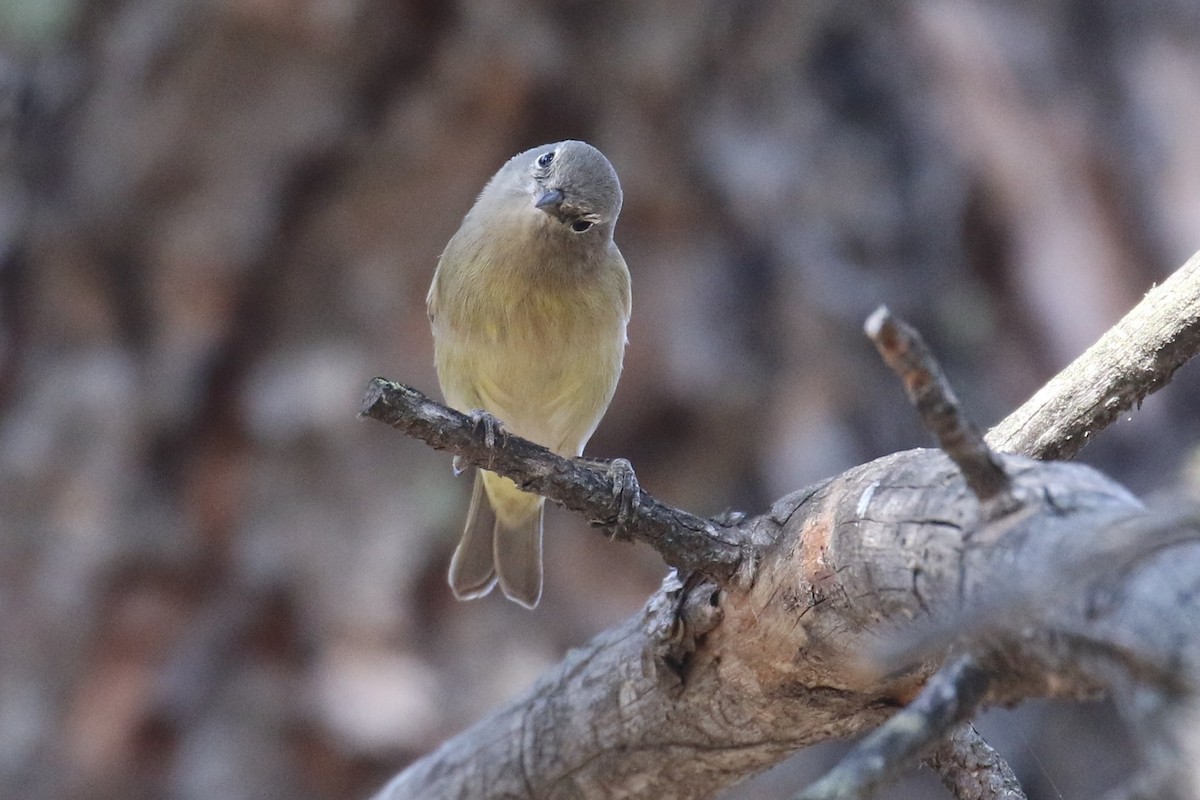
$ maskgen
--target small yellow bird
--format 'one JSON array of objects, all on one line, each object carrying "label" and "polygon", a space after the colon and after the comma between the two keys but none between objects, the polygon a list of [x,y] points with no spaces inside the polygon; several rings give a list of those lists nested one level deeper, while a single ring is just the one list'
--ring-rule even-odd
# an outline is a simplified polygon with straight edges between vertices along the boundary
[{"label": "small yellow bird", "polygon": [[[579,456],[609,405],[621,372],[631,305],[630,275],[612,236],[623,201],[616,170],[599,150],[579,140],[539,146],[512,157],[488,182],[440,257],[426,302],[435,342],[435,365],[447,404],[463,412],[484,411],[498,419],[507,431],[545,446],[562,456]],[[485,596],[498,581],[505,596],[528,608],[536,607],[542,591],[542,497],[521,491],[510,479],[477,469],[466,525],[450,566],[449,583],[459,600]]]}]

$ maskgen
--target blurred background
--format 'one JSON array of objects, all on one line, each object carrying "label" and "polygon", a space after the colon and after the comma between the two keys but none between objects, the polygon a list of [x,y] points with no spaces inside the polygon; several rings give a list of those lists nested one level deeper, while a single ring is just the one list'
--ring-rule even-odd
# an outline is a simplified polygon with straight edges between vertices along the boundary
[{"label": "blurred background", "polygon": [[[1200,6],[1192,0],[923,0],[905,3],[832,0],[493,0],[0,0],[0,796],[18,798],[356,798],[527,685],[566,651],[640,608],[665,571],[649,549],[610,543],[558,509],[547,515],[547,593],[532,614],[496,598],[456,604],[443,579],[465,510],[470,483],[452,478],[449,458],[355,414],[367,379],[381,374],[437,394],[424,298],[437,256],[488,177],[515,151],[571,136],[597,144],[618,168],[627,198],[616,236],[633,271],[634,305],[624,379],[588,453],[630,457],[648,491],[693,512],[760,511],[778,496],[873,457],[930,442],[860,329],[868,311],[884,301],[924,331],[977,422],[988,426],[1018,405],[1200,246]],[[1033,797],[1089,798],[1131,769],[1135,747],[1107,707],[1032,705],[988,716],[981,725],[1019,769]],[[1147,497],[1184,488],[1200,437],[1200,370],[1190,366],[1139,412],[1108,431],[1081,456]],[[840,751],[819,746],[725,796],[786,798]],[[942,797],[920,772],[885,797]]]}]

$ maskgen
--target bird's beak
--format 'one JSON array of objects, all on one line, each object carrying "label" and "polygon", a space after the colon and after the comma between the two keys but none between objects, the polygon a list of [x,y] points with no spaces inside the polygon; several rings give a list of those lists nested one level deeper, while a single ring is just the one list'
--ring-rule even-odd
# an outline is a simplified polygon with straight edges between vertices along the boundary
[{"label": "bird's beak", "polygon": [[539,195],[535,203],[535,207],[548,213],[562,205],[565,196],[561,190],[556,188],[546,190]]}]

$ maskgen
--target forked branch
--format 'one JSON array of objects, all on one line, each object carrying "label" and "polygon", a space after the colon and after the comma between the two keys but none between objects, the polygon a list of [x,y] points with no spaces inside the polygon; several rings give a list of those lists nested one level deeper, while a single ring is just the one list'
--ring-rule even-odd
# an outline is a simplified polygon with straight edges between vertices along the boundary
[{"label": "forked branch", "polygon": [[[808,745],[879,727],[912,697],[920,735],[905,738],[895,727],[880,729],[878,740],[893,757],[882,771],[864,773],[858,787],[886,780],[906,758],[927,754],[959,797],[1018,798],[1010,773],[959,722],[979,705],[1047,695],[1085,697],[1105,688],[1163,702],[1130,704],[1132,723],[1153,728],[1163,714],[1177,714],[1179,730],[1187,730],[1181,691],[1193,702],[1200,654],[1200,552],[1189,519],[1153,518],[1128,491],[1088,467],[989,453],[967,438],[958,466],[936,451],[909,451],[875,460],[777,502],[769,512],[727,528],[661,505],[642,492],[642,515],[617,533],[648,542],[680,570],[707,572],[720,582],[670,579],[639,614],[574,651],[525,693],[409,767],[378,795],[387,800],[452,797],[651,797],[660,800],[704,798]],[[483,446],[470,420],[410,390],[377,378],[369,387],[364,413],[511,478],[603,524],[612,525],[616,511],[607,469],[559,457],[514,436],[494,448]],[[1089,370],[1108,354],[1116,360],[1104,371],[1106,387],[1134,386],[1133,400],[1161,385],[1200,345],[1196,322],[1200,259],[1195,258],[1116,327],[1150,339],[1089,351]],[[992,446],[1039,456],[1068,455],[1112,418],[1126,395],[1080,395],[1082,378],[1067,376],[1037,395],[1035,413],[1006,420],[987,438]],[[873,677],[855,669],[865,652],[921,620],[943,625],[907,654],[921,659],[899,674]],[[1169,785],[1179,786],[1180,740],[1164,735],[1157,764]],[[1018,512],[995,517],[982,510],[976,495],[1001,497],[1008,491],[1023,502]],[[950,639],[965,657],[1000,653],[1003,660],[954,662],[929,685]],[[978,766],[991,789],[972,796],[969,784]],[[963,628],[963,619],[981,623],[986,643]],[[1125,353],[1153,353],[1150,364],[1125,358]],[[987,681],[975,681],[977,663],[988,663]],[[987,476],[991,459],[1009,483]],[[1075,565],[1073,579],[1063,583],[1063,564]],[[1161,597],[1174,598],[1171,613],[1164,613]],[[1043,602],[1021,604],[1025,592]],[[950,414],[951,431],[965,421]]]}]

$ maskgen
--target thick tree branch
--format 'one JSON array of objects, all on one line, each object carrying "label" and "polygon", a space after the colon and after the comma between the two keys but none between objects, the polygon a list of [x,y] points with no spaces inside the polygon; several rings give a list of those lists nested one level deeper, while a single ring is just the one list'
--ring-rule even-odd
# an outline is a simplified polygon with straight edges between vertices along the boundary
[{"label": "thick tree branch", "polygon": [[[382,800],[471,797],[611,798],[652,796],[658,800],[698,800],[760,770],[804,746],[877,726],[917,689],[932,669],[924,665],[894,678],[865,677],[852,666],[894,625],[971,605],[1016,565],[1045,564],[1064,543],[1087,543],[1085,532],[1102,528],[1139,508],[1127,492],[1087,467],[1004,456],[1000,458],[1027,510],[991,524],[981,521],[978,503],[949,459],[935,450],[896,453],[778,502],[772,512],[749,522],[778,539],[766,550],[752,584],[715,591],[711,585],[672,582],[650,600],[644,613],[579,649],[522,696],[458,736],[402,774],[378,797]],[[1017,684],[1016,696],[1095,690],[1064,671],[1054,680]],[[704,619],[696,631],[689,619]],[[990,535],[1000,524],[1004,535]]]},{"label": "thick tree branch", "polygon": [[639,487],[636,516],[618,526],[619,503],[614,499],[618,487],[610,470],[586,460],[564,458],[539,445],[511,434],[500,436],[490,448],[470,417],[431,400],[418,390],[377,377],[369,382],[361,404],[360,415],[383,422],[438,449],[447,451],[476,466],[485,468],[512,479],[523,488],[541,495],[581,515],[617,538],[644,541],[660,553],[668,564],[685,573],[699,570],[721,581],[731,581],[739,569],[752,567],[754,554],[765,541],[757,540],[745,529],[717,524],[659,502]]},{"label": "thick tree branch", "polygon": [[[864,658],[864,668],[878,674],[902,671],[958,642],[997,639],[1013,628],[1015,620],[1037,619],[1041,609],[1060,607],[1077,597],[1087,584],[1106,575],[1130,571],[1140,563],[1168,549],[1200,540],[1200,508],[1186,506],[1165,511],[1131,510],[1127,517],[1114,517],[1107,525],[1089,531],[1086,542],[1064,542],[1055,551],[981,594],[979,600],[968,609],[941,622],[906,631],[904,636],[879,646]],[[1114,649],[1109,656],[1122,664],[1123,670],[1144,685],[1172,692],[1183,691],[1183,678],[1171,664],[1155,663],[1128,649]]]},{"label": "thick tree branch", "polygon": [[1176,370],[1200,350],[1200,253],[1196,254],[1159,286],[1151,290],[1142,301],[1094,344],[1020,407],[987,433],[987,442],[997,450],[1022,454],[1041,459],[1070,459],[1096,434],[1123,413],[1168,383]]}]

